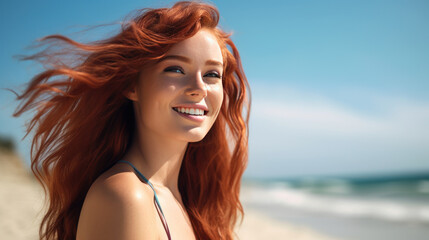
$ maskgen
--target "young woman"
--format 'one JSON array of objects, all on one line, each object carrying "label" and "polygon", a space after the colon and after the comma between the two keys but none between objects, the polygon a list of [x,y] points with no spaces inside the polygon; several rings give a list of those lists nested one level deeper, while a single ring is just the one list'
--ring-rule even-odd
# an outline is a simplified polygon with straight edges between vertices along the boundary
[{"label": "young woman", "polygon": [[42,40],[55,47],[55,52],[49,51],[53,47],[27,58],[43,62],[48,69],[34,77],[25,91],[17,98],[23,102],[14,115],[33,109],[36,113],[29,125],[28,132],[34,131],[32,150],[32,170],[44,186],[49,200],[40,230],[41,239],[123,239],[233,239],[233,228],[239,215],[244,213],[239,200],[240,180],[247,163],[247,130],[250,101],[247,81],[243,72],[238,52],[228,35],[217,27],[219,15],[214,6],[193,2],[178,2],[171,8],[147,9],[123,26],[120,33],[108,39],[90,44],[82,44],[60,35],[47,36]]}]

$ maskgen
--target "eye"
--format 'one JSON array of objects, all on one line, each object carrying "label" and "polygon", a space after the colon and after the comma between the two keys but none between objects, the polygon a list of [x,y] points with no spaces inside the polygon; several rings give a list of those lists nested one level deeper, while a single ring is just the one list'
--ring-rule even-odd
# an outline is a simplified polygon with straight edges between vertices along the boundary
[{"label": "eye", "polygon": [[212,71],[207,73],[203,76],[206,77],[208,77],[219,78],[220,80],[221,76],[218,72],[214,71]]},{"label": "eye", "polygon": [[164,69],[164,72],[166,72],[179,73],[184,74],[184,70],[179,66],[169,66],[171,67],[166,67],[168,68]]}]

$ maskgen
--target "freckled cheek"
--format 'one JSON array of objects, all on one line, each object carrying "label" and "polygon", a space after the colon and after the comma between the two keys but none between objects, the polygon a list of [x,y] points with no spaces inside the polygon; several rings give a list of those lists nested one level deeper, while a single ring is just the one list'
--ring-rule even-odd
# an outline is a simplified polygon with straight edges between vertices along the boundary
[{"label": "freckled cheek", "polygon": [[170,94],[176,92],[179,86],[178,86],[175,84],[171,84],[167,85],[164,89],[164,91],[167,93],[165,94]]},{"label": "freckled cheek", "polygon": [[152,100],[159,100],[163,101],[167,100],[173,96],[174,96],[174,93],[177,92],[178,87],[176,85],[170,84],[160,84],[156,86],[148,91],[148,95],[151,96]]},{"label": "freckled cheek", "polygon": [[140,100],[141,107],[141,111],[147,113],[152,113],[152,114],[160,112],[165,111],[166,106],[169,106],[172,97],[176,91],[177,87],[173,85],[169,84],[154,84],[142,90],[141,94],[141,102]]},{"label": "freckled cheek", "polygon": [[155,86],[155,87],[153,90],[159,93],[159,95],[166,95],[170,96],[176,92],[180,89],[183,88],[183,83],[176,81],[178,80],[172,79],[160,79]]},{"label": "freckled cheek", "polygon": [[223,99],[223,88],[221,84],[219,85],[217,85],[210,88],[211,102],[212,106],[216,111],[216,113],[218,113],[221,107]]}]

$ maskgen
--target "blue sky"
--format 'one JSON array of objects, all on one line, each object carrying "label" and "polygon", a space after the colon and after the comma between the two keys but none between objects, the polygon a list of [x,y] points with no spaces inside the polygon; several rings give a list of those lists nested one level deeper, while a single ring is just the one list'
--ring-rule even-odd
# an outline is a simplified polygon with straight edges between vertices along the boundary
[{"label": "blue sky", "polygon": [[[253,100],[250,134],[250,161],[246,176],[284,176],[374,174],[429,170],[429,27],[429,1],[368,0],[364,1],[280,1],[211,1],[219,8],[221,15],[221,27],[233,33],[233,38],[242,56],[244,68],[252,88]],[[0,26],[3,32],[0,41],[1,50],[0,63],[0,87],[16,88],[28,81],[38,68],[36,64],[19,62],[11,56],[30,53],[25,48],[38,38],[55,33],[66,34],[73,37],[82,27],[121,21],[129,12],[138,8],[168,6],[173,1],[78,1],[1,1],[0,6]],[[24,119],[14,119],[10,117],[15,105],[12,94],[3,90],[0,96],[0,133],[19,140],[22,136]],[[105,36],[105,29],[90,32],[89,38],[94,39]],[[22,155],[28,156],[28,147],[22,143],[19,147]]]}]

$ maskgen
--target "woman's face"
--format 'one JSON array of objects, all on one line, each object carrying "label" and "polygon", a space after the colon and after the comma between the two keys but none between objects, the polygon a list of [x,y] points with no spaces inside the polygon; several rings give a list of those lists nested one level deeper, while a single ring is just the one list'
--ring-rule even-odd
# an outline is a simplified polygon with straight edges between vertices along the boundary
[{"label": "woman's face", "polygon": [[214,123],[219,113],[223,99],[222,75],[223,71],[223,60],[221,50],[216,38],[209,30],[202,29],[192,37],[174,45],[161,60],[147,66],[141,71],[135,93],[136,110],[138,129],[144,134],[154,134],[182,141],[193,142],[202,140]]}]

